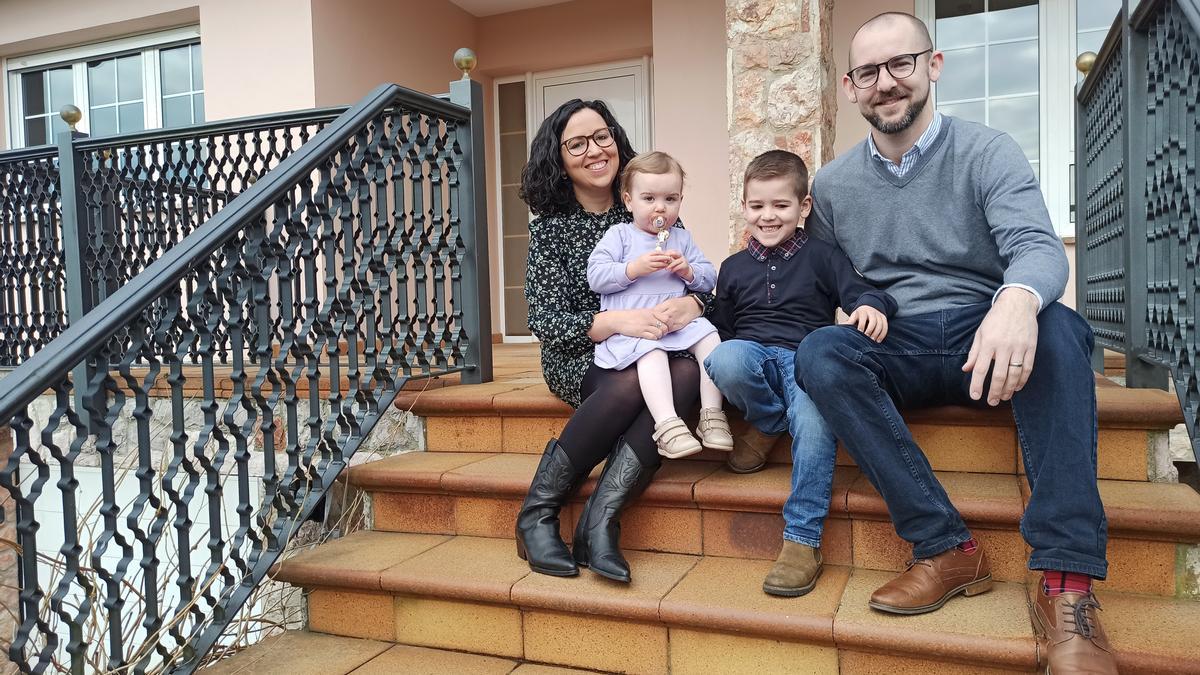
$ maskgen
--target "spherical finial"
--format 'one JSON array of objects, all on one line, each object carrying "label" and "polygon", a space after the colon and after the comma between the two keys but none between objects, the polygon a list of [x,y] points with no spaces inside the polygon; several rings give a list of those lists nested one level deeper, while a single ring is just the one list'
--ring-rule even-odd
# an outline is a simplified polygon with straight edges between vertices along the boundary
[{"label": "spherical finial", "polygon": [[464,73],[462,79],[470,79],[470,71],[477,65],[477,58],[474,52],[469,48],[464,47],[459,49],[454,53],[453,60],[456,67]]},{"label": "spherical finial", "polygon": [[1079,54],[1075,62],[1077,70],[1086,76],[1093,67],[1097,57],[1097,53],[1090,51],[1086,51],[1080,54]]},{"label": "spherical finial", "polygon": [[60,111],[60,117],[68,124],[69,128],[72,132],[76,132],[76,125],[82,118],[82,113],[80,109],[74,105],[69,104],[62,107]]}]

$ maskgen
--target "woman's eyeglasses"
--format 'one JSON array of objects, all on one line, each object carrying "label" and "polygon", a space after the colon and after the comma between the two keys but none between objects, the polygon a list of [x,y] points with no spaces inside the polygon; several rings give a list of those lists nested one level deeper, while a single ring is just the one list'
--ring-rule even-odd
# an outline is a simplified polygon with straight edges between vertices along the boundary
[{"label": "woman's eyeglasses", "polygon": [[597,147],[607,147],[613,144],[615,138],[613,130],[610,126],[599,130],[588,136],[578,136],[566,139],[561,144],[571,156],[580,156],[585,154],[588,149],[589,142],[594,142]]},{"label": "woman's eyeglasses", "polygon": [[920,52],[898,55],[885,62],[860,66],[850,71],[848,75],[855,87],[860,88],[867,88],[872,86],[877,82],[880,68],[885,66],[892,78],[899,80],[911,76],[915,70],[917,58],[922,55],[934,51],[930,48]]}]

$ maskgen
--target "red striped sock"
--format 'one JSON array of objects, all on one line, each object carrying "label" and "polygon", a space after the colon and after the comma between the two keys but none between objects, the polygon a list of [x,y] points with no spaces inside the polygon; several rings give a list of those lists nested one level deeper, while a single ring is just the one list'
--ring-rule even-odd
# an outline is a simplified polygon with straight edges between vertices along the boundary
[{"label": "red striped sock", "polygon": [[978,547],[977,539],[972,538],[961,543],[957,546],[958,549],[968,555],[974,554]]},{"label": "red striped sock", "polygon": [[1092,588],[1092,578],[1084,574],[1049,570],[1043,572],[1043,590],[1047,596],[1053,597],[1065,592],[1078,593],[1090,593]]}]

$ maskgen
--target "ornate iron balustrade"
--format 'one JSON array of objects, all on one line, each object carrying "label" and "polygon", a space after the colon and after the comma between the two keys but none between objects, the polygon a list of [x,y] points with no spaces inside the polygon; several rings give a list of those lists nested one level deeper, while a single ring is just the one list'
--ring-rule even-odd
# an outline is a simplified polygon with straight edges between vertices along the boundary
[{"label": "ornate iron balustrade", "polygon": [[[271,168],[247,163],[240,180],[258,179],[219,210],[196,202],[190,212],[172,188],[188,180],[215,195],[239,189],[189,165],[171,174],[137,174],[118,159],[131,148],[167,147],[155,135],[90,141],[64,156],[60,170],[80,176],[90,201],[63,204],[62,221],[69,231],[76,210],[118,207],[133,223],[146,210],[192,220],[163,218],[154,233],[132,237],[133,248],[164,251],[104,274],[132,276],[0,382],[0,422],[11,425],[14,453],[0,471],[0,483],[12,496],[20,548],[20,627],[8,655],[23,671],[193,672],[279,557],[294,529],[309,515],[409,379],[461,371],[465,382],[491,380],[481,88],[467,79],[451,84],[451,103],[392,85],[381,86]],[[60,510],[64,531],[51,574],[38,559],[39,511]],[[79,477],[84,465],[99,466],[103,494],[93,514],[80,500]],[[116,260],[125,244],[108,236],[92,252]],[[122,197],[116,172],[144,191]],[[221,357],[227,358],[228,392],[218,389]],[[261,497],[254,496],[253,464],[261,464]],[[88,265],[68,248],[66,265]],[[112,152],[88,168],[88,156]]]},{"label": "ornate iron balustrade", "polygon": [[[59,144],[0,154],[0,328],[0,367],[16,366],[59,335],[66,326],[73,294],[78,294],[75,321],[274,167],[345,110],[346,106],[221,121],[187,127],[94,138],[80,134]],[[62,213],[64,199],[77,206],[77,229],[63,232]],[[71,155],[78,170],[60,178],[60,157]],[[83,267],[71,271],[66,263],[68,249],[78,249]]]},{"label": "ornate iron balustrade", "polygon": [[1118,16],[1095,63],[1077,97],[1077,191],[1081,217],[1077,234],[1078,297],[1098,339],[1096,344],[1125,353],[1128,385],[1167,388],[1169,378],[1179,398],[1196,456],[1200,460],[1200,343],[1195,322],[1200,305],[1200,221],[1198,215],[1197,161],[1200,156],[1200,120],[1197,116],[1197,92],[1200,88],[1200,0],[1143,0],[1130,15],[1127,8]]}]

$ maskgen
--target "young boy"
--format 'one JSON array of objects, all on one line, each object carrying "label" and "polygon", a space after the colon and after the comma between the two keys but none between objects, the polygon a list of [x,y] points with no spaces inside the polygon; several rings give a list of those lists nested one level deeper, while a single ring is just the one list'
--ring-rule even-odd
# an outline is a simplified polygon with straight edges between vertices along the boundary
[{"label": "young boy", "polygon": [[745,172],[743,209],[750,237],[746,249],[727,258],[720,270],[712,319],[723,341],[703,363],[726,400],[739,408],[752,428],[748,435],[737,439],[727,466],[738,474],[762,470],[776,438],[785,432],[792,434],[792,489],[783,511],[785,524],[783,548],[762,587],[767,594],[800,597],[813,589],[821,571],[820,544],[824,520],[828,512],[837,443],[807,395],[798,387],[792,363],[797,346],[812,330],[833,324],[837,307],[849,313],[849,323],[875,341],[882,341],[887,333],[887,319],[896,312],[896,300],[863,280],[839,248],[807,236],[802,227],[811,209],[807,169],[801,157],[789,152],[774,149],[752,159]]}]

